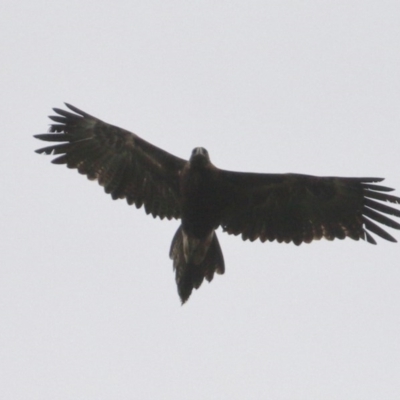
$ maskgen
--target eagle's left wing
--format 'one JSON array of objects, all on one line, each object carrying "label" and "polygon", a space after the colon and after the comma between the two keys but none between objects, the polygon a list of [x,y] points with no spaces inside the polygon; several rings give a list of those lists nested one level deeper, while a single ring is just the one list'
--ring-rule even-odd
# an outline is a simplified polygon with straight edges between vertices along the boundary
[{"label": "eagle's left wing", "polygon": [[137,208],[144,205],[146,213],[163,218],[181,218],[181,206],[179,198],[179,175],[186,164],[185,160],[178,158],[147,142],[135,134],[104,122],[71,105],[65,104],[72,112],[54,108],[57,115],[49,117],[55,122],[50,127],[50,133],[35,135],[40,140],[56,143],[35,151],[41,153],[59,156],[51,162],[57,164],[65,164],[70,168],[76,168],[81,174],[85,174],[90,180],[97,180],[114,199],[125,198],[129,204],[135,204]]},{"label": "eagle's left wing", "polygon": [[400,198],[387,194],[392,189],[372,183],[384,180],[380,178],[359,178],[319,177],[296,174],[263,174],[235,172],[220,170],[221,194],[225,199],[221,219],[221,225],[225,232],[236,235],[241,234],[243,239],[267,241],[292,242],[297,245],[324,237],[328,240],[350,238],[357,240],[361,238],[371,243],[376,244],[371,232],[389,241],[396,242],[394,238],[380,227],[375,222],[400,230],[400,224],[387,217],[385,214],[400,217],[400,211],[383,203],[387,202],[400,204]]}]

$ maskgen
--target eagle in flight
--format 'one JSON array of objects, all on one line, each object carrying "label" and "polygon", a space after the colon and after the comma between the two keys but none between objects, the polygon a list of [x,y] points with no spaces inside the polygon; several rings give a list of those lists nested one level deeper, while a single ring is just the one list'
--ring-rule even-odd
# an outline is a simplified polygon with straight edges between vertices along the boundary
[{"label": "eagle in flight", "polygon": [[269,174],[236,172],[220,169],[213,165],[206,149],[198,147],[192,151],[189,161],[177,157],[149,143],[135,134],[104,122],[66,103],[70,111],[54,108],[56,115],[48,117],[55,122],[50,126],[49,133],[34,136],[53,144],[35,151],[40,154],[58,155],[51,161],[55,164],[66,164],[68,168],[75,168],[91,180],[97,180],[114,199],[126,199],[129,205],[135,204],[138,209],[144,206],[145,212],[161,219],[181,219],[181,224],[173,238],[170,250],[179,295],[182,303],[187,301],[193,290],[199,288],[204,279],[211,281],[215,272],[222,275],[225,269],[223,255],[215,231],[220,225],[223,231],[235,235],[241,235],[243,240],[277,241],[299,245],[323,238],[330,240],[349,237],[355,240],[363,239],[372,244],[377,244],[371,233],[392,242],[397,241],[377,224],[400,230],[400,224],[385,215],[400,217],[400,210],[383,203],[400,203],[400,198],[387,193],[394,189],[375,184],[383,178],[321,177],[297,174]]}]

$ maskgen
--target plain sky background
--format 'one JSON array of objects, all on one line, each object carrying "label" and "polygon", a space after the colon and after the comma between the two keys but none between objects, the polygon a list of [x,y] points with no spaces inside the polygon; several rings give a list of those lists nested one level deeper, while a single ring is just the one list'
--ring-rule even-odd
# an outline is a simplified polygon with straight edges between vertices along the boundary
[{"label": "plain sky background", "polygon": [[[298,247],[291,244],[252,243],[218,232],[225,259],[227,273],[204,285],[181,307],[167,251],[179,222],[155,220],[122,201],[112,201],[97,184],[64,167],[50,165],[51,158],[33,153],[44,144],[32,138],[32,134],[47,132],[52,107],[62,107],[64,100],[106,121],[125,128],[179,157],[188,158],[193,147],[206,146],[215,165],[224,169],[278,173],[293,172],[320,175],[386,177],[385,185],[400,189],[400,5],[399,1],[54,1],[2,1],[0,8],[1,177],[0,362],[0,398],[13,400],[210,399],[274,399],[278,400],[339,399],[399,399],[400,391],[400,246],[379,239],[376,247],[361,241],[322,241]],[[400,233],[388,230],[399,239]]]}]

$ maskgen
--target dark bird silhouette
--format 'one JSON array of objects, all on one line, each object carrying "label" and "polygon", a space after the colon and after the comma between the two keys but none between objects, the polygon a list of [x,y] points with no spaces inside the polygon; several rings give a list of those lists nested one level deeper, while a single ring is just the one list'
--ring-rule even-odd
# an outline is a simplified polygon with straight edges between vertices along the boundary
[{"label": "dark bird silhouette", "polygon": [[123,199],[139,208],[144,206],[145,212],[161,219],[181,219],[181,224],[172,240],[170,254],[175,272],[178,291],[182,303],[186,302],[194,288],[198,289],[204,279],[211,281],[215,272],[222,275],[225,269],[223,256],[215,231],[220,225],[227,234],[242,235],[243,240],[277,241],[299,245],[323,238],[330,240],[349,237],[355,240],[363,239],[372,244],[376,244],[371,232],[391,242],[397,242],[393,237],[379,226],[375,222],[400,230],[400,225],[385,215],[400,217],[400,210],[389,206],[385,202],[400,204],[400,198],[387,194],[394,189],[374,184],[384,179],[377,178],[320,177],[296,174],[267,174],[236,172],[219,169],[212,164],[206,149],[198,147],[193,150],[189,162],[177,157],[147,142],[135,134],[104,122],[66,103],[72,112],[54,108],[56,115],[49,118],[55,122],[50,126],[49,133],[34,136],[39,139],[56,143],[35,152],[59,156],[51,161],[55,164],[66,164],[68,168],[75,168],[91,180],[97,180],[114,199]]}]

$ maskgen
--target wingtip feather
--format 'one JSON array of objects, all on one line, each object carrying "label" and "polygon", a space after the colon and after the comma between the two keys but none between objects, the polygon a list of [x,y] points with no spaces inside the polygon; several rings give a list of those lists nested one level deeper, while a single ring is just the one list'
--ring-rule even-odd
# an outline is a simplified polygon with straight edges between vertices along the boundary
[{"label": "wingtip feather", "polygon": [[70,109],[70,110],[83,117],[92,117],[92,116],[78,108],[74,106],[69,103],[65,102],[65,106]]}]

